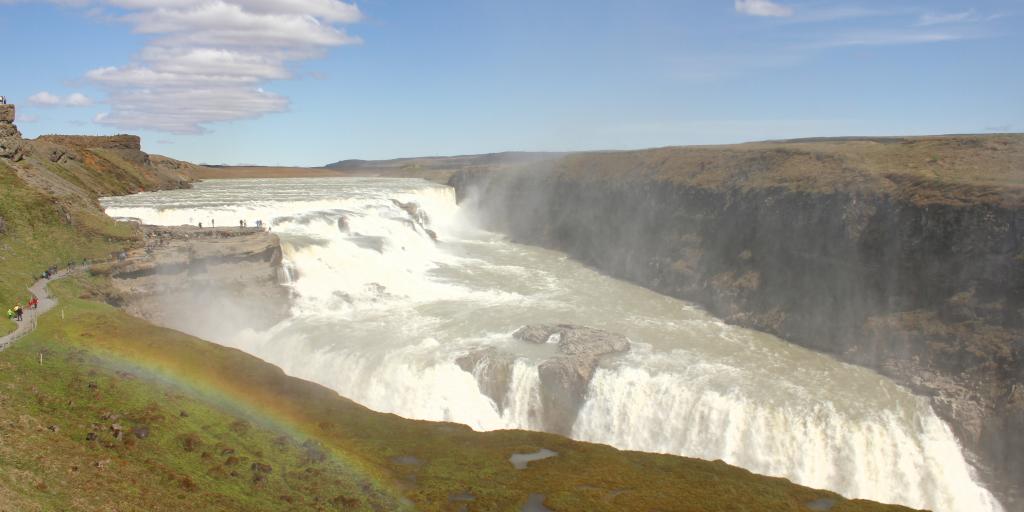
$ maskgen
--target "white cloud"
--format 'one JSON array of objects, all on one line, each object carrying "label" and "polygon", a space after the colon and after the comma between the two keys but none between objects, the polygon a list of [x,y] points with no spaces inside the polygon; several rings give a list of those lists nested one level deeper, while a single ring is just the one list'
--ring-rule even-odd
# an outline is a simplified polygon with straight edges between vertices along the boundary
[{"label": "white cloud", "polygon": [[916,26],[929,26],[947,24],[956,24],[979,23],[992,21],[1001,18],[1003,14],[981,15],[974,9],[970,9],[965,11],[950,13],[925,13],[920,16],[917,22]]},{"label": "white cloud", "polygon": [[734,5],[737,12],[748,15],[755,16],[780,17],[787,17],[793,15],[793,8],[778,4],[770,0],[735,0]]},{"label": "white cloud", "polygon": [[46,91],[41,91],[29,97],[29,102],[32,104],[42,106],[55,106],[61,104],[61,98]]},{"label": "white cloud", "polygon": [[57,95],[52,94],[47,91],[41,91],[29,97],[29,102],[34,105],[48,107],[61,105],[73,107],[80,107],[92,105],[92,100],[82,93],[73,93],[63,98]]},{"label": "white cloud", "polygon": [[71,94],[64,99],[64,104],[68,106],[80,107],[89,106],[92,104],[92,100],[84,94],[75,92]]},{"label": "white cloud", "polygon": [[830,39],[809,46],[821,48],[852,46],[874,46],[920,44],[946,42],[978,38],[978,35],[961,32],[945,32],[910,30],[896,30],[892,31],[867,31],[838,34]]},{"label": "white cloud", "polygon": [[918,21],[918,25],[925,26],[968,21],[977,16],[975,12],[972,8],[971,10],[955,13],[926,13],[922,15]]},{"label": "white cloud", "polygon": [[363,15],[355,5],[339,0],[96,0],[122,12],[117,19],[131,25],[134,32],[152,37],[132,63],[89,70],[85,77],[109,92],[110,112],[96,118],[94,122],[129,129],[150,129],[181,133],[200,133],[211,123],[253,118],[269,113],[288,110],[288,98],[261,89],[268,81],[292,78],[290,63],[320,56],[327,48],[360,43],[360,39],[347,34],[339,25],[360,21]]}]

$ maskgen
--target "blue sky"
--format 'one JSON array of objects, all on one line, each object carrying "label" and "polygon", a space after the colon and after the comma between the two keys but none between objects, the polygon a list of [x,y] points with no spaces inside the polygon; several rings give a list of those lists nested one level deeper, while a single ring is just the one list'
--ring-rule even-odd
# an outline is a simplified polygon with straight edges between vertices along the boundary
[{"label": "blue sky", "polygon": [[0,30],[8,44],[0,79],[0,92],[18,105],[19,127],[27,137],[47,133],[138,133],[148,151],[197,162],[318,165],[342,159],[533,150],[619,149],[811,136],[920,134],[1024,131],[1024,0],[939,1],[711,0],[692,1],[456,0],[442,2],[367,0],[355,5],[333,0],[62,0],[58,2],[0,0]]}]

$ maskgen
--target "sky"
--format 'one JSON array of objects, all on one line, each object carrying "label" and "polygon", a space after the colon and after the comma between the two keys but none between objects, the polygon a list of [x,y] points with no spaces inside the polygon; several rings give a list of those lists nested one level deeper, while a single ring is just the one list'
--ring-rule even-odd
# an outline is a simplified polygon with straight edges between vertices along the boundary
[{"label": "sky", "polygon": [[18,106],[18,126],[27,138],[48,133],[139,133],[147,151],[199,163],[315,166],[350,158],[372,159],[510,151],[563,151],[636,148],[820,136],[1024,132],[1024,0],[690,0],[514,0],[365,0],[357,4],[329,0],[0,0],[0,32],[6,42],[0,69],[0,93]]}]

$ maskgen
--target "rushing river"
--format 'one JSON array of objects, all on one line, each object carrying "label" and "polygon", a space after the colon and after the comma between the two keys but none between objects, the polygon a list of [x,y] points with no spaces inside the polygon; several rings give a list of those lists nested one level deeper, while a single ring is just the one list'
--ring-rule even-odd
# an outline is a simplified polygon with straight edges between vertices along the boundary
[{"label": "rushing river", "polygon": [[[509,428],[542,429],[537,363],[548,355],[543,348],[513,339],[511,333],[524,324],[578,323],[623,334],[633,342],[629,353],[604,358],[594,374],[571,437],[630,449],[715,459],[846,495],[948,512],[1001,511],[993,496],[978,484],[952,432],[934,413],[927,402],[868,369],[845,364],[762,333],[727,325],[697,307],[600,274],[556,252],[511,243],[499,235],[474,228],[472,212],[459,210],[452,189],[417,180],[362,178],[209,180],[193,188],[103,199],[108,214],[164,226],[215,221],[219,227],[263,220],[281,239],[292,301],[290,318],[263,332],[183,325],[183,329],[261,357],[290,374],[325,385],[369,407],[412,418],[461,422],[479,430]],[[482,392],[477,378],[457,365],[455,359],[482,347],[495,347],[517,355],[502,408]],[[416,204],[427,216],[419,222],[392,200]]]}]

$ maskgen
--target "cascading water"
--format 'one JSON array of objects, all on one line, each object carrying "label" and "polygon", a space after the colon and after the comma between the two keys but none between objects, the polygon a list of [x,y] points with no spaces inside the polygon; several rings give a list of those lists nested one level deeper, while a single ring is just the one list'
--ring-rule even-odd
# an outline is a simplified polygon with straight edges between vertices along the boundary
[{"label": "cascading water", "polygon": [[[338,178],[208,181],[191,190],[148,193],[102,200],[110,215],[166,225],[214,221],[219,226],[237,226],[239,220],[264,220],[280,236],[292,295],[291,317],[265,332],[245,331],[226,335],[206,330],[204,321],[186,322],[176,327],[255,354],[296,376],[323,384],[371,408],[419,419],[456,421],[480,430],[504,428],[543,429],[542,387],[536,367],[554,348],[515,341],[510,334],[524,324],[573,322],[627,335],[633,342],[629,353],[604,359],[595,373],[571,433],[577,439],[606,443],[622,448],[720,459],[749,469],[853,496],[949,512],[1002,510],[991,494],[977,483],[951,431],[923,400],[868,370],[841,363],[761,333],[724,324],[691,305],[596,273],[558,253],[512,244],[494,234],[475,229],[456,204],[452,189],[417,180]],[[456,360],[486,346],[515,355],[498,401],[483,392],[494,372],[464,370]]]}]

